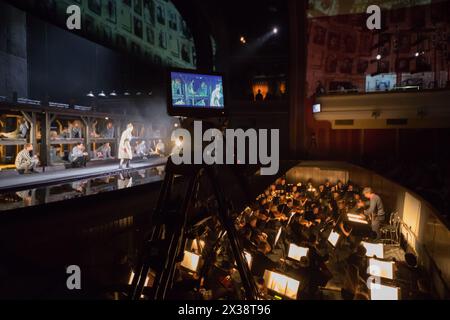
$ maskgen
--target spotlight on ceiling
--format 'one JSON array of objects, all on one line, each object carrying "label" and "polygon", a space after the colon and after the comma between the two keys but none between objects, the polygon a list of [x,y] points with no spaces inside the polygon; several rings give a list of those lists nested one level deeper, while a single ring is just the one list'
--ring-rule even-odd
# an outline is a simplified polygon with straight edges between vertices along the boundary
[{"label": "spotlight on ceiling", "polygon": [[87,95],[89,97],[93,97],[91,98],[95,97],[95,96],[91,90]]},{"label": "spotlight on ceiling", "polygon": [[130,94],[127,90],[124,94],[124,96],[130,96]]},{"label": "spotlight on ceiling", "polygon": [[379,53],[376,57],[377,60],[381,60],[382,58],[382,57]]},{"label": "spotlight on ceiling", "polygon": [[109,117],[105,117],[105,120],[109,120]]},{"label": "spotlight on ceiling", "polygon": [[110,93],[110,96],[116,97],[117,95],[118,94],[114,91]]},{"label": "spotlight on ceiling", "polygon": [[143,94],[141,92],[137,92],[136,94],[137,96],[141,96]]},{"label": "spotlight on ceiling", "polygon": [[274,27],[273,30],[273,34],[278,34],[279,31],[277,27]]},{"label": "spotlight on ceiling", "polygon": [[102,92],[97,95],[100,97],[106,97],[106,93],[105,95],[104,91],[100,91]]},{"label": "spotlight on ceiling", "polygon": [[243,36],[240,37],[240,41],[242,44],[246,44],[246,42],[247,42],[245,37]]}]

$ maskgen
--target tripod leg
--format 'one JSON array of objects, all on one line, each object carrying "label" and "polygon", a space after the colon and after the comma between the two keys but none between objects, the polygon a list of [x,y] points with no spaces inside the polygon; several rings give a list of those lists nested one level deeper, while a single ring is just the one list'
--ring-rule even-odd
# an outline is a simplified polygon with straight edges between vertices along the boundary
[{"label": "tripod leg", "polygon": [[224,197],[216,176],[212,168],[207,168],[208,176],[212,184],[219,208],[219,219],[227,232],[233,254],[236,261],[238,271],[239,271],[246,294],[246,298],[249,300],[256,300],[257,296],[257,291],[250,271],[248,265],[243,257],[243,250],[241,250],[235,228],[231,220],[228,215]]},{"label": "tripod leg", "polygon": [[[130,300],[139,300],[143,292],[146,280],[150,267],[145,256],[143,258],[141,263],[139,263],[139,267],[136,271],[135,275],[132,282],[132,288],[130,296],[129,295]],[[149,248],[144,248],[145,252],[147,252]]]},{"label": "tripod leg", "polygon": [[[160,235],[162,229],[162,225],[157,225],[153,227],[150,235],[146,241],[144,247],[144,254],[138,262],[138,266],[132,283],[131,290],[129,297],[131,300],[139,300],[142,294],[145,284],[146,279],[150,268],[148,261],[149,258],[148,253],[151,249],[150,242],[156,238]],[[172,187],[174,175],[170,172],[167,172],[163,181],[156,209],[153,216],[161,215],[164,210]]]},{"label": "tripod leg", "polygon": [[198,171],[190,180],[183,203],[179,211],[179,215],[182,220],[180,227],[176,229],[172,235],[170,235],[170,243],[167,251],[168,253],[165,260],[164,267],[158,280],[154,288],[153,300],[164,300],[166,297],[171,287],[175,271],[176,259],[179,255],[184,250],[186,238],[185,237],[185,231],[188,214],[188,212],[191,206],[195,188],[198,185],[199,177]]}]

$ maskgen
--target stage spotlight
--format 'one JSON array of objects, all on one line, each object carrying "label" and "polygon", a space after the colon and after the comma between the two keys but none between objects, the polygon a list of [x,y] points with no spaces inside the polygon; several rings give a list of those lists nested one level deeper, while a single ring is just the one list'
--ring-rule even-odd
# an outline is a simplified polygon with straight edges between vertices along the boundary
[{"label": "stage spotlight", "polygon": [[175,128],[178,128],[179,126],[178,122],[177,124],[176,122],[174,125]]},{"label": "stage spotlight", "polygon": [[278,30],[279,31],[277,27],[276,27],[274,28],[273,29],[273,34],[278,34]]},{"label": "stage spotlight", "polygon": [[130,94],[127,90],[124,94],[124,96],[130,96]]},{"label": "stage spotlight", "polygon": [[93,97],[91,98],[95,97],[95,96],[91,90],[87,95],[89,97]]},{"label": "stage spotlight", "polygon": [[136,94],[137,96],[141,96],[143,94],[141,92],[137,92]]},{"label": "stage spotlight", "polygon": [[100,92],[98,96],[101,97],[106,97],[106,93],[105,95],[104,91],[101,91],[101,94]]},{"label": "stage spotlight", "polygon": [[114,91],[110,93],[110,96],[115,96],[113,97],[117,96],[117,93]]},{"label": "stage spotlight", "polygon": [[377,60],[381,60],[382,58],[382,57],[379,53],[376,57]]},{"label": "stage spotlight", "polygon": [[419,57],[420,53],[418,52],[416,52],[415,55],[415,57]]},{"label": "stage spotlight", "polygon": [[109,117],[105,117],[105,120],[109,120]]},{"label": "stage spotlight", "polygon": [[240,37],[240,41],[242,44],[246,44],[246,38],[243,36]]}]

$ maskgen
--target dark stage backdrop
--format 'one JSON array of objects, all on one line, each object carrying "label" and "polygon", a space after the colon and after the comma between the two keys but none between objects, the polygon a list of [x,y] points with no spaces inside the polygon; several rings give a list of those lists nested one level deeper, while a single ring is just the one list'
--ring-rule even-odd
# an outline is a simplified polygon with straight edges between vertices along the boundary
[{"label": "dark stage backdrop", "polygon": [[16,0],[8,2],[30,13],[65,29],[68,16],[66,12],[69,6],[76,5],[81,8],[81,30],[71,31],[102,45],[131,54],[152,63],[163,66],[170,66],[193,69],[196,65],[196,51],[192,33],[186,22],[172,2],[167,0],[46,0]]}]

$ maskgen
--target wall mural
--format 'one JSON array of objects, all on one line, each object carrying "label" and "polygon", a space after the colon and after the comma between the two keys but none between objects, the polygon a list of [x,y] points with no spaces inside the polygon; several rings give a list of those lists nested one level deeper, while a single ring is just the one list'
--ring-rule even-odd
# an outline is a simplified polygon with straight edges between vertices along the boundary
[{"label": "wall mural", "polygon": [[[424,89],[446,88],[450,82],[449,74],[450,66],[450,11],[450,2],[433,1],[430,5],[412,6],[386,11],[383,16],[384,26],[380,32],[373,32],[365,28],[366,13],[358,14],[330,16],[325,16],[309,19],[308,72],[307,78],[308,86],[308,96],[314,95],[322,85],[327,92],[347,90],[368,91],[382,91],[391,89],[395,87],[418,86]],[[334,1],[322,1],[330,4]],[[379,54],[381,59],[377,60]]]},{"label": "wall mural", "polygon": [[158,65],[169,66],[192,69],[196,67],[196,52],[192,34],[183,18],[170,0],[19,0],[13,2],[21,7],[56,22],[61,26],[65,26],[67,17],[66,10],[69,5],[78,5],[81,9],[82,19],[81,34],[103,45],[125,51],[144,58]]}]

